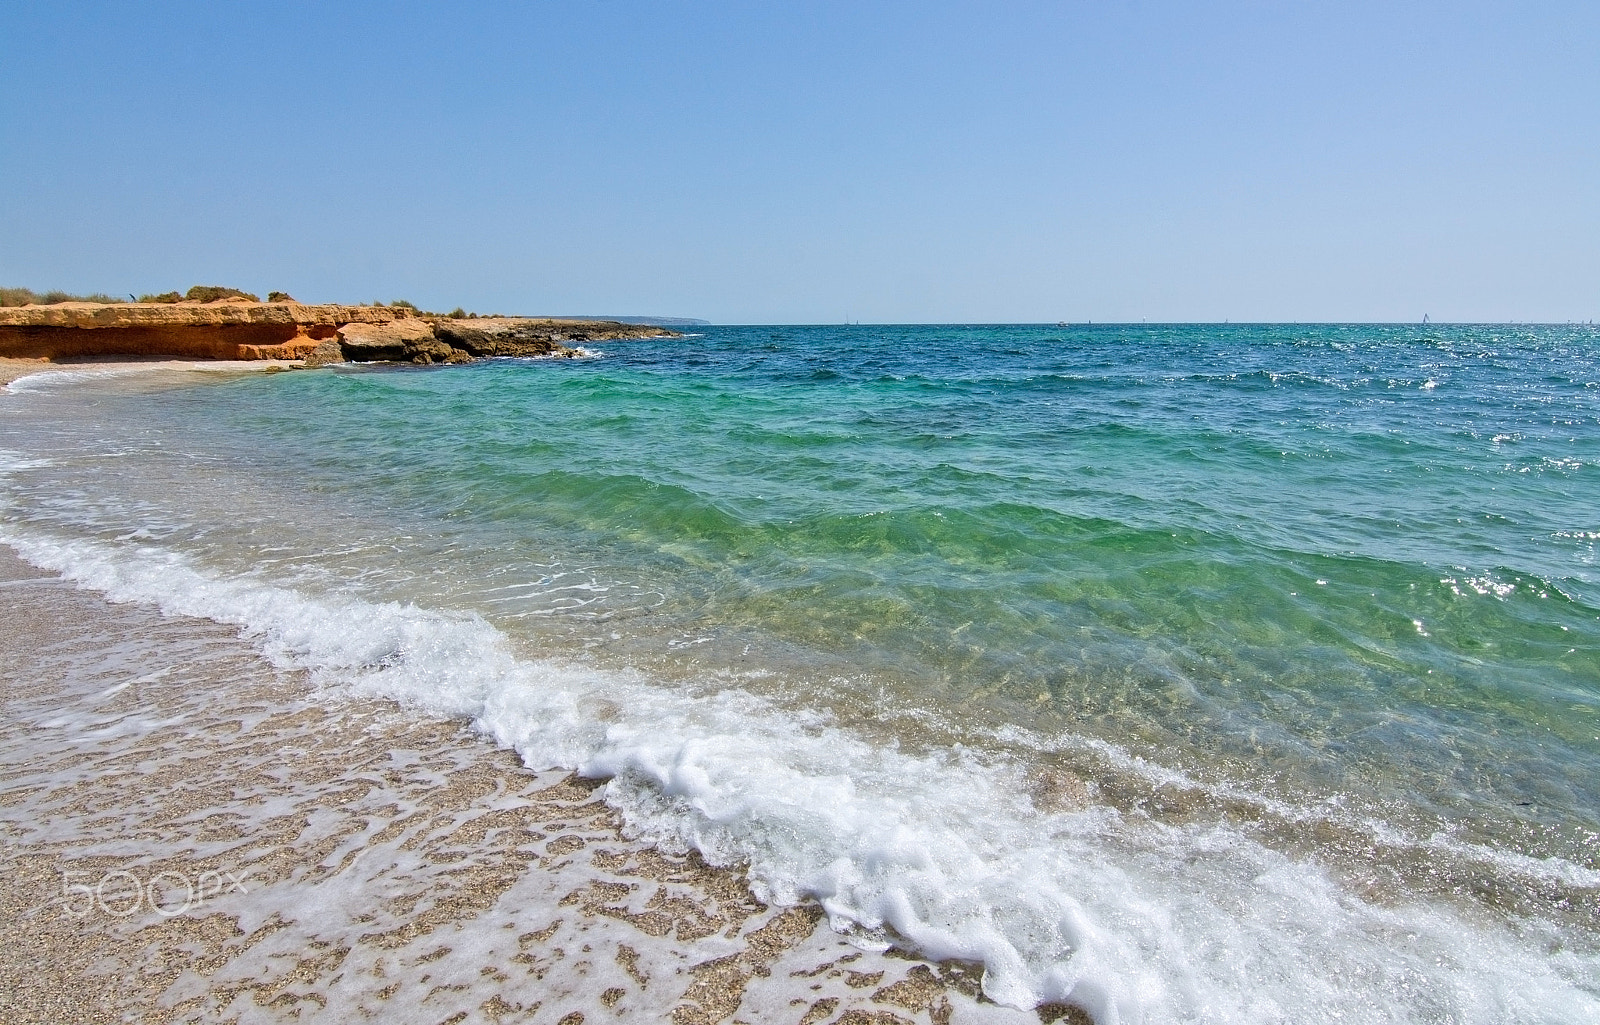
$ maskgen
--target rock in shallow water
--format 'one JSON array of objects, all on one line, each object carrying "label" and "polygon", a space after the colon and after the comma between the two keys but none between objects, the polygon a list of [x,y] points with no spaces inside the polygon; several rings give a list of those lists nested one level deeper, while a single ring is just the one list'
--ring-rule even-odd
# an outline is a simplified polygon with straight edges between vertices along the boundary
[{"label": "rock in shallow water", "polygon": [[[569,335],[547,322],[506,318],[486,318],[472,321],[451,320],[441,321],[435,325],[435,335],[476,357],[534,357],[556,355],[576,355],[575,351],[560,345],[557,341],[569,340]],[[574,340],[588,340],[585,334]]]},{"label": "rock in shallow water", "polygon": [[319,367],[345,361],[340,341],[336,338],[323,340],[313,349],[305,355],[303,365],[307,368]]},{"label": "rock in shallow water", "polygon": [[[352,324],[339,328],[341,357],[350,361],[386,361],[420,363],[457,363],[479,358],[502,357],[532,358],[578,356],[580,352],[561,343],[649,337],[666,333],[659,328],[608,322],[565,321],[539,318],[476,318],[468,319],[404,319],[385,324]],[[308,367],[333,362],[331,351],[307,361]]]},{"label": "rock in shallow water", "polygon": [[385,324],[346,324],[339,329],[340,346],[344,359],[352,361],[389,361],[423,363],[463,361],[471,357],[437,338],[432,325],[424,320],[410,318]]}]

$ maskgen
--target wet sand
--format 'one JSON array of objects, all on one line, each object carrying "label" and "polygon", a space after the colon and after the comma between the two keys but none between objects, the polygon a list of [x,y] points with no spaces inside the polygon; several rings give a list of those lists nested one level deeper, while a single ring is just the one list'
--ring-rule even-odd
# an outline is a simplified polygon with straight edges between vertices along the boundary
[{"label": "wet sand", "polygon": [[394,705],[317,695],[304,677],[274,671],[226,627],[105,601],[28,567],[0,546],[0,663],[6,667],[0,735],[0,869],[8,879],[0,910],[0,1018],[8,1022],[389,1021],[425,1023],[667,1021],[680,1025],[734,1021],[847,1025],[1084,1019],[1059,1007],[1024,1013],[981,1000],[978,969],[862,950],[829,929],[819,906],[769,907],[754,899],[740,872],[627,839],[598,782],[526,769],[516,757],[453,723],[421,718]]},{"label": "wet sand", "polygon": [[170,371],[174,370],[204,372],[259,372],[301,367],[301,360],[217,360],[147,359],[92,359],[69,361],[55,361],[28,359],[0,358],[0,386],[5,386],[18,379],[35,374],[67,371],[120,373],[159,370]]}]

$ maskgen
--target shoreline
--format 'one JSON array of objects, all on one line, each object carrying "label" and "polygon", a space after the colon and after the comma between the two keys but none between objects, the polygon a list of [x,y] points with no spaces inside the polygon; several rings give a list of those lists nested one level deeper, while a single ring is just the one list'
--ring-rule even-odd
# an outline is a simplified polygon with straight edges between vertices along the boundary
[{"label": "shoreline", "polygon": [[[1582,919],[1582,905],[1593,907],[1589,859],[1533,861],[1538,852],[1501,844],[1489,835],[1490,848],[1468,846],[1471,837],[1447,837],[1444,842],[1423,832],[1398,836],[1393,842],[1339,810],[1323,812],[1305,801],[1286,805],[1282,813],[1264,817],[1255,809],[1266,807],[1255,794],[1224,791],[1185,781],[1157,784],[1141,770],[1103,774],[1096,765],[1067,762],[1057,754],[1014,763],[1022,772],[1002,780],[996,789],[943,786],[952,777],[943,773],[930,782],[965,796],[968,805],[944,801],[922,786],[912,797],[919,816],[900,815],[881,801],[841,799],[831,792],[809,801],[807,812],[821,820],[821,829],[802,820],[789,834],[815,840],[800,852],[821,851],[814,864],[824,867],[785,874],[789,863],[769,857],[774,845],[759,840],[781,813],[790,794],[811,792],[761,778],[762,789],[739,788],[770,751],[787,751],[790,737],[808,734],[784,727],[783,716],[729,716],[710,731],[700,731],[698,719],[656,716],[641,734],[634,731],[644,717],[642,710],[655,708],[654,694],[641,693],[624,680],[585,681],[582,673],[560,675],[560,685],[550,691],[573,695],[570,712],[541,699],[542,672],[527,670],[542,658],[540,645],[518,647],[514,669],[501,672],[477,653],[496,651],[501,634],[444,628],[457,601],[421,600],[402,621],[389,622],[369,600],[385,593],[363,589],[361,601],[330,600],[325,588],[312,585],[308,590],[246,587],[247,595],[233,589],[251,578],[216,571],[216,564],[201,560],[190,568],[200,573],[165,573],[159,561],[163,552],[185,566],[184,552],[194,550],[179,537],[174,544],[161,543],[174,521],[193,518],[203,529],[266,513],[260,522],[272,524],[263,540],[268,545],[291,544],[291,549],[249,548],[259,564],[260,552],[288,553],[309,565],[340,549],[339,542],[350,534],[341,518],[361,503],[296,503],[307,494],[295,486],[272,486],[276,462],[263,467],[270,472],[218,474],[191,492],[195,457],[224,459],[237,450],[226,445],[169,444],[190,436],[184,432],[161,433],[160,417],[152,417],[146,447],[122,442],[115,434],[115,424],[140,422],[152,406],[185,412],[190,397],[205,394],[205,387],[183,387],[202,383],[248,383],[228,373],[210,378],[183,378],[175,370],[229,369],[211,361],[187,364],[180,361],[103,362],[45,365],[25,363],[23,371],[43,369],[78,372],[67,379],[26,385],[15,396],[0,396],[18,414],[35,407],[42,418],[35,424],[32,415],[16,417],[15,504],[9,503],[2,525],[16,532],[0,535],[40,566],[49,568],[95,596],[94,587],[106,588],[117,600],[149,604],[111,606],[90,600],[91,609],[77,616],[51,616],[23,603],[17,615],[6,615],[18,623],[44,617],[89,630],[89,637],[65,636],[72,655],[93,636],[112,638],[114,647],[138,649],[125,658],[119,651],[85,658],[83,664],[121,660],[120,676],[105,674],[99,696],[85,692],[77,697],[115,700],[122,689],[144,687],[139,703],[117,709],[124,719],[86,719],[75,711],[70,674],[59,679],[66,702],[41,701],[34,713],[36,726],[53,732],[59,747],[76,747],[76,757],[141,759],[158,773],[173,744],[201,778],[217,778],[212,761],[225,762],[219,785],[238,779],[259,787],[256,794],[226,801],[199,798],[182,811],[235,826],[235,839],[271,836],[277,821],[287,814],[302,823],[300,835],[277,846],[289,852],[278,857],[281,864],[331,838],[335,848],[324,860],[290,870],[297,878],[268,877],[285,925],[275,924],[273,906],[241,900],[214,926],[235,938],[218,947],[182,935],[166,950],[151,947],[162,920],[150,919],[136,931],[150,941],[128,951],[115,976],[141,978],[160,974],[164,963],[222,964],[221,969],[195,968],[196,978],[167,979],[140,1007],[174,1008],[173,1000],[232,1000],[199,1006],[198,1021],[232,1017],[240,1007],[249,1011],[246,1018],[326,1010],[328,1019],[376,1014],[409,1020],[407,1009],[415,1006],[422,1022],[451,1020],[430,1015],[448,999],[445,990],[413,990],[418,981],[483,998],[459,1011],[471,1020],[560,1020],[532,1013],[532,999],[545,999],[545,1011],[561,1010],[560,1018],[587,1013],[591,1022],[629,1013],[671,1019],[676,1023],[719,1019],[692,994],[710,992],[701,975],[714,976],[738,992],[718,998],[718,1005],[732,1007],[732,1021],[791,1020],[790,1006],[809,1015],[819,1000],[841,1000],[809,1025],[839,1025],[843,1021],[940,1020],[944,1006],[937,1001],[918,1005],[909,1018],[889,996],[901,982],[945,987],[938,997],[950,1001],[951,1020],[1035,1020],[1026,1012],[1015,1013],[979,1002],[966,1006],[958,983],[972,980],[963,966],[920,964],[930,975],[897,974],[909,959],[840,947],[850,953],[808,948],[811,961],[793,961],[785,977],[809,979],[814,968],[826,968],[817,984],[826,988],[792,994],[801,1003],[779,1007],[771,1002],[773,963],[740,954],[738,946],[716,945],[711,936],[688,936],[672,922],[656,937],[635,921],[654,923],[649,928],[660,929],[664,921],[655,915],[675,916],[674,908],[701,906],[700,918],[691,920],[689,933],[722,914],[721,899],[707,893],[698,881],[745,908],[752,898],[739,865],[711,870],[659,850],[650,853],[653,865],[674,865],[670,871],[686,889],[658,889],[665,883],[649,873],[643,882],[631,869],[634,846],[616,816],[593,798],[607,797],[614,808],[627,810],[630,820],[720,861],[751,856],[758,893],[778,892],[788,902],[802,894],[822,894],[842,920],[911,922],[909,936],[925,922],[946,923],[926,914],[922,918],[860,915],[859,909],[882,907],[881,894],[910,894],[902,906],[941,908],[936,902],[966,879],[955,872],[943,871],[933,885],[900,885],[917,878],[921,865],[891,861],[891,873],[872,875],[891,844],[856,842],[855,823],[868,823],[869,835],[882,823],[910,822],[919,829],[916,842],[938,871],[951,861],[941,860],[943,849],[962,850],[967,837],[992,844],[997,835],[1013,839],[1005,851],[1031,851],[1033,864],[1061,864],[1055,878],[1078,879],[1076,865],[1096,865],[1103,850],[1111,870],[1071,890],[1093,901],[1106,887],[1093,885],[1099,879],[1125,880],[1123,865],[1149,869],[1125,887],[1150,904],[1188,914],[1171,933],[1183,941],[1177,969],[1189,967],[1182,958],[1189,950],[1208,950],[1220,941],[1213,938],[1237,935],[1226,918],[1213,912],[1224,900],[1238,899],[1230,910],[1247,930],[1251,923],[1260,923],[1260,935],[1284,936],[1267,917],[1278,907],[1276,922],[1297,923],[1299,910],[1286,889],[1261,892],[1253,871],[1264,863],[1276,866],[1279,877],[1310,894],[1331,894],[1342,902],[1318,922],[1325,927],[1311,956],[1287,958],[1238,955],[1238,964],[1284,965],[1284,977],[1308,986],[1316,975],[1301,969],[1308,961],[1332,967],[1332,975],[1346,976],[1351,969],[1387,972],[1385,966],[1419,963],[1429,951],[1441,951],[1465,965],[1493,950],[1502,966],[1517,964],[1550,1008],[1582,984],[1584,951],[1571,938],[1589,936],[1591,923]],[[134,861],[87,861],[91,880],[113,878],[108,893],[114,905],[119,878],[124,885],[130,876],[133,872],[135,885],[168,871],[181,879],[238,865],[204,860],[219,853],[202,844],[152,850],[153,841],[183,840],[188,823],[173,807],[169,821],[151,825],[143,807],[153,802],[114,787],[94,799],[95,806],[58,817],[47,804],[55,798],[46,793],[43,815],[24,815],[20,825],[31,830],[34,822],[76,822],[76,829],[91,842],[109,814],[120,815],[124,834],[147,845],[132,851]],[[81,487],[95,492],[81,473],[138,474],[122,483],[130,487],[100,489],[111,501],[143,500],[151,502],[148,513],[95,518],[91,510],[67,521],[65,534],[83,542],[83,526],[104,540],[106,526],[142,529],[116,537],[116,546],[65,544],[75,550],[69,559],[63,552],[54,553],[32,528],[50,524],[58,503],[73,500]],[[644,940],[628,933],[604,933],[619,955],[624,944],[630,949],[629,960],[645,977],[656,980],[637,1001],[629,998],[629,990],[608,984],[596,991],[590,988],[596,969],[588,962],[581,974],[569,963],[574,944],[594,946],[595,929],[622,928],[605,922],[624,919]],[[550,893],[548,877],[542,884],[514,881],[507,891],[492,893],[494,924],[486,925],[479,907],[473,915],[435,920],[430,917],[441,903],[478,898],[443,885],[423,886],[426,880],[479,880],[479,868],[492,869],[491,890],[499,878],[549,876],[554,869],[569,873],[558,882],[563,889]],[[35,832],[27,834],[38,842],[26,854],[58,857],[56,862],[29,862],[45,866],[38,904],[27,909],[38,915],[63,910],[65,902],[85,895],[62,891],[85,859],[122,856],[124,849],[107,853],[92,845],[87,856],[76,850],[51,852],[49,837]],[[1126,830],[1105,837],[1106,844],[1076,861],[1053,862],[1056,850],[1071,850],[1072,830],[1088,818],[1075,819],[1065,830],[1009,833],[1009,826],[1061,821],[1054,817],[1089,806]],[[875,776],[872,743],[829,748],[822,771],[801,774],[802,786],[814,779],[841,779],[854,786],[880,778]],[[212,731],[208,739],[189,739],[190,725],[203,725],[214,715],[211,707],[162,702],[149,697],[154,689],[174,683],[206,695],[211,704],[221,695],[244,702],[234,712],[222,712],[240,726]],[[471,720],[495,738],[514,744],[532,765],[552,765],[552,751],[565,751],[553,764],[619,773],[607,791],[559,773],[530,774],[517,758],[460,725]],[[552,942],[564,952],[561,958],[498,943],[497,927],[536,937],[558,919],[578,914],[574,907],[589,917],[581,923],[581,940],[563,932]],[[376,963],[369,936],[418,926],[417,936],[459,935],[459,943],[406,948],[405,961]],[[337,969],[317,976],[321,981],[311,989],[283,988],[278,971],[324,949],[343,950]],[[453,777],[487,751],[495,784],[487,807],[476,804],[478,796],[451,796]],[[937,827],[963,818],[966,808],[1009,808],[1013,797],[1032,802],[1003,821],[975,816],[978,827],[942,846],[927,841],[942,835]],[[262,402],[224,402],[213,410],[223,415],[222,427],[234,416],[254,417],[302,389],[246,389],[240,394]],[[723,748],[720,764],[694,754],[683,762],[656,759],[655,752],[705,734],[736,740]],[[1032,886],[1038,875],[998,895],[988,893],[969,921],[1011,910],[1010,894],[1025,908],[1035,893],[1049,893],[1050,879]],[[376,374],[372,384],[440,385],[454,392],[459,384],[493,384],[497,375]],[[718,932],[721,942],[755,942],[766,952],[770,917],[783,913],[772,908],[729,923],[734,930]],[[936,936],[924,949],[936,955],[959,949],[965,956],[982,956],[989,966],[992,992],[1021,1006],[996,980],[1004,980],[1011,963],[974,946],[943,945]],[[188,658],[195,635],[232,648],[242,671],[214,671]],[[736,835],[723,824],[747,813],[720,800],[724,794],[777,795],[778,816],[766,807],[739,821],[755,826]],[[1488,981],[1473,990],[1481,1006],[1517,1006],[1502,993],[1521,993],[1520,982],[1500,983],[1512,974],[1500,966],[1487,973]],[[721,778],[735,785],[719,789],[680,785],[680,775],[663,767],[706,763],[728,770]],[[1151,849],[1142,843],[1158,830],[1161,836],[1194,842],[1184,863],[1139,858]],[[483,561],[461,551],[460,570],[448,580],[493,581],[505,559]],[[1567,934],[1574,950],[1526,958],[1532,937],[1560,935],[1562,919],[1570,919],[1575,931]],[[511,815],[508,824],[490,825],[473,842],[453,844],[461,828],[482,817],[529,809],[526,823]],[[240,737],[267,736],[280,754],[257,761],[234,759]],[[495,965],[506,960],[528,966],[527,958],[548,957],[549,977],[531,981]],[[850,870],[866,865],[871,888],[848,877],[843,888],[834,886],[830,856]],[[325,628],[348,620],[349,631],[377,644],[372,650],[345,644]],[[121,731],[140,721],[149,736],[138,749],[118,748]],[[279,730],[275,709],[296,717],[312,704],[321,718],[308,718],[295,730]],[[362,685],[361,676],[374,666],[388,666],[392,655],[408,670]],[[98,458],[76,459],[79,448],[70,444],[85,417],[94,433],[87,453]],[[545,997],[558,986],[563,997],[589,1000],[588,1011],[557,1009]],[[93,941],[120,948],[126,922],[110,921]],[[388,761],[380,774],[349,734],[357,732]],[[285,635],[310,644],[307,657],[284,657],[279,643]],[[456,413],[416,422],[431,426],[434,437],[463,422]],[[1103,1014],[1092,986],[1084,985],[1072,999],[1083,999],[1103,1021],[1118,1013],[1115,1009]],[[1128,958],[1113,977],[1108,971],[1100,977],[1119,985],[1124,979],[1139,978],[1136,958]],[[383,969],[384,987],[399,986],[388,998],[363,987],[368,973]],[[502,851],[502,833],[542,834],[507,855]],[[61,643],[17,625],[10,629],[33,639],[32,647],[61,651]],[[11,1006],[9,993],[26,990],[26,970],[15,971],[16,985],[0,985],[0,1006]],[[1402,945],[1387,941],[1388,928],[1403,921],[1418,931]],[[396,553],[424,553],[433,542],[425,532],[413,546],[407,532]],[[48,763],[57,754],[48,744],[18,759],[18,764]],[[252,611],[252,602],[287,600],[293,608],[268,615]],[[104,617],[140,619],[137,630],[94,626]],[[29,586],[71,588],[60,580],[25,586],[0,579],[0,596]],[[360,707],[340,694],[382,694],[397,699],[399,706],[383,698]],[[402,711],[408,702],[456,718],[440,720]],[[350,567],[358,573],[366,567],[360,557],[331,566],[346,575],[329,579],[347,579]],[[223,583],[221,600],[192,600],[182,596],[209,593],[211,582]],[[840,941],[814,922],[805,942]],[[1458,882],[1488,878],[1493,891],[1463,891]],[[1233,838],[1228,855],[1216,856],[1211,834]],[[559,794],[570,784],[590,797],[574,793],[560,808],[546,790]],[[217,419],[178,422],[186,431],[217,428]],[[494,691],[500,700],[497,707],[470,692],[475,685]],[[387,529],[411,530],[389,518],[358,519]],[[137,610],[167,609],[174,619],[133,616]],[[876,1015],[880,1010],[899,1018],[846,1019],[850,1010]],[[276,793],[261,794],[258,776],[283,784]],[[33,964],[68,963],[49,951],[33,957]],[[65,777],[58,788],[50,778],[42,783],[58,792],[84,784]],[[127,379],[91,379],[94,372],[133,372]],[[404,637],[417,639],[396,642],[379,622],[405,630]],[[138,372],[177,363],[172,373],[141,377]],[[487,952],[490,960],[467,964],[465,950]],[[322,876],[340,873],[352,889],[341,890]],[[1453,986],[1472,986],[1459,973],[1440,973]],[[81,416],[68,415],[79,404],[70,394],[84,384]],[[649,726],[666,722],[665,743],[658,743]],[[341,794],[361,788],[353,814]],[[1049,966],[1070,963],[1052,953],[1034,963]],[[376,905],[352,907],[353,893],[363,900],[376,893]],[[898,772],[885,791],[897,794],[898,779],[922,777]],[[560,489],[534,493],[538,500],[560,500]],[[162,746],[155,735],[172,727],[179,733]],[[283,666],[273,689],[261,675]],[[431,778],[431,786],[404,786],[406,778]],[[56,987],[64,1000],[75,999],[70,982]],[[6,760],[0,756],[0,791],[6,792]],[[247,944],[259,928],[272,925],[273,933]],[[321,692],[313,684],[325,672],[331,691]],[[953,777],[966,783],[982,783],[982,773]],[[758,653],[752,663],[762,666],[782,665]],[[27,866],[10,865],[13,879],[23,880]],[[248,372],[267,369],[256,362],[230,368]],[[191,636],[178,628],[184,615],[196,630]],[[111,961],[84,966],[78,973],[103,970]],[[58,423],[47,413],[58,402],[64,411]],[[1125,905],[1107,900],[1105,908],[1112,917]],[[1361,989],[1339,989],[1335,995],[1361,997]],[[0,844],[5,844],[5,812],[0,812]],[[711,648],[696,648],[696,662],[706,659]],[[38,1020],[60,1020],[60,1014],[39,1012]],[[137,461],[141,451],[156,456],[148,465]],[[264,714],[273,720],[264,728],[252,725]],[[244,624],[240,634],[216,623]],[[746,741],[763,736],[768,743],[753,748]],[[189,676],[176,682],[169,678],[175,668]],[[674,992],[664,992],[661,978],[671,978]],[[363,816],[353,831],[338,826]],[[1023,939],[1013,949],[1038,950]],[[859,808],[863,812],[835,815],[833,810]],[[423,654],[449,652],[447,662]],[[362,707],[370,708],[377,719],[363,719]],[[299,467],[286,464],[291,484]],[[878,983],[867,981],[883,962]],[[294,423],[324,423],[302,415]],[[531,383],[546,375],[518,375]],[[247,470],[256,465],[248,458],[238,465]],[[1553,976],[1557,986],[1537,988]],[[854,978],[862,983],[858,988],[840,980]],[[1459,943],[1439,926],[1457,931]],[[572,806],[593,805],[580,815]],[[298,510],[280,519],[279,510]],[[653,673],[644,673],[652,682],[662,682]],[[689,708],[691,717],[709,713]],[[631,610],[631,599],[616,605]],[[571,720],[571,729],[553,725]],[[1045,838],[1033,847],[1033,834]],[[658,785],[639,786],[644,778]]]},{"label": "shoreline", "polygon": [[829,930],[815,902],[780,909],[759,903],[736,868],[716,868],[625,836],[619,815],[600,801],[604,783],[526,769],[514,755],[457,723],[421,717],[383,700],[320,699],[303,675],[274,671],[226,626],[108,602],[28,565],[6,548],[0,550],[1,651],[17,671],[0,734],[0,861],[11,881],[0,922],[0,1005],[18,1022],[284,1020],[308,1012],[340,1021],[417,1006],[429,1021],[602,1021],[625,1015],[692,1025],[738,1020],[847,1025],[1088,1020],[1064,1007],[1020,1012],[979,998],[980,969],[861,949]]},{"label": "shoreline", "polygon": [[[621,815],[602,801],[606,783],[559,770],[536,770],[463,723],[408,710],[390,700],[321,695],[303,673],[275,670],[228,626],[111,601],[30,564],[0,542],[0,653],[20,682],[0,698],[0,867],[14,883],[0,902],[0,1004],[9,1022],[270,1021],[387,1017],[411,1004],[427,1008],[426,1020],[583,1023],[628,1016],[693,1025],[745,1020],[868,1025],[1090,1021],[1075,1008],[1011,1009],[981,996],[982,965],[932,962],[833,933],[816,901],[770,907],[752,894],[741,866],[711,867],[694,851],[675,852],[627,835]],[[256,373],[302,367],[301,361],[146,358],[0,359],[0,391],[27,377],[60,373],[111,375],[169,372]],[[192,662],[196,642],[221,657]]]},{"label": "shoreline", "polygon": [[116,374],[161,371],[185,371],[223,373],[272,372],[303,367],[303,361],[275,359],[265,360],[219,360],[158,357],[144,358],[88,358],[61,361],[0,357],[0,389],[29,376],[64,372],[100,374]]}]

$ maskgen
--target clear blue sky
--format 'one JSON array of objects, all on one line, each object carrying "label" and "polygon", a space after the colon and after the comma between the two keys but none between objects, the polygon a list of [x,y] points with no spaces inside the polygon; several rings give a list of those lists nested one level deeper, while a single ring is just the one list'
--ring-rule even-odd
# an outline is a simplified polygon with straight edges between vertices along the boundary
[{"label": "clear blue sky", "polygon": [[383,3],[91,3],[6,0],[0,26],[0,284],[138,293],[212,282],[318,300],[412,299],[420,304],[531,313],[648,313],[740,322],[1162,320],[1600,320],[1600,3],[1118,3],[1114,2],[730,4],[657,2]]}]

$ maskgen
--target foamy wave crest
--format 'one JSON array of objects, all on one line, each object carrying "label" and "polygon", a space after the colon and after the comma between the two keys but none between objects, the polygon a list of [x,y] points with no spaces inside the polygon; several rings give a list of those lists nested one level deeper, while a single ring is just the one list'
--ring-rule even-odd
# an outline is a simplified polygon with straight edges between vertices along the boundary
[{"label": "foamy wave crest", "polygon": [[[88,382],[148,371],[142,367],[117,367],[79,370],[43,370],[20,377],[5,385],[2,390],[14,393],[42,392],[66,389]],[[164,369],[158,364],[151,364],[153,368]]]},{"label": "foamy wave crest", "polygon": [[0,449],[0,476],[18,471],[51,465],[50,461],[45,459],[30,458],[22,453],[6,449]]},{"label": "foamy wave crest", "polygon": [[465,718],[539,768],[567,767],[611,780],[604,792],[634,830],[666,846],[696,848],[715,864],[745,864],[758,895],[783,903],[814,897],[859,943],[903,943],[930,957],[982,960],[987,995],[1013,1007],[1068,1000],[1102,1022],[1572,1022],[1600,1020],[1600,965],[1537,921],[1510,927],[1472,922],[1443,906],[1368,904],[1312,864],[1295,861],[1216,824],[1187,828],[1127,820],[1108,808],[1045,815],[1032,808],[1020,765],[964,748],[920,756],[866,742],[821,714],[788,713],[737,689],[695,695],[639,675],[516,657],[504,635],[479,616],[314,596],[248,577],[223,577],[160,547],[61,539],[0,524],[0,537],[30,561],[118,601],[152,603],[166,612],[231,623],[276,666],[307,671],[323,688],[394,699],[432,714]]}]

